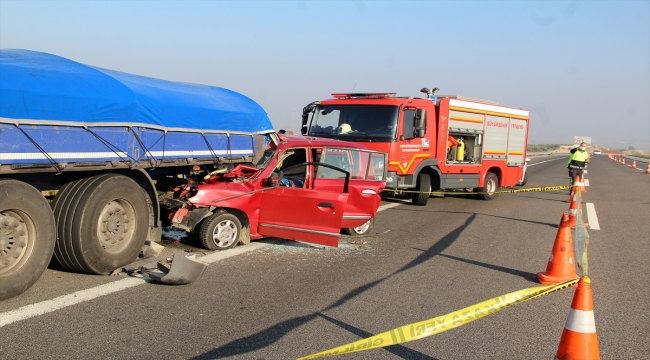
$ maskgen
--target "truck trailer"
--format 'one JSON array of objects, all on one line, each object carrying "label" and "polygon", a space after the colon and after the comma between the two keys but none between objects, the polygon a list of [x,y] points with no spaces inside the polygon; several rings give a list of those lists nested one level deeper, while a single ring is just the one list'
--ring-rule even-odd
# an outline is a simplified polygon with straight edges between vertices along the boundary
[{"label": "truck trailer", "polygon": [[369,149],[388,153],[387,189],[393,192],[410,194],[415,205],[426,205],[432,191],[441,190],[472,192],[479,198],[490,200],[497,196],[499,187],[508,187],[526,183],[525,165],[529,123],[529,110],[503,106],[495,102],[453,95],[449,96],[436,96],[437,89],[422,88],[427,98],[397,97],[395,93],[332,93],[333,99],[312,102],[303,109],[301,134],[305,135],[331,138],[362,143]]},{"label": "truck trailer", "polygon": [[67,270],[92,274],[105,274],[135,260],[146,240],[160,241],[162,230],[157,186],[180,179],[198,168],[209,172],[241,163],[257,163],[262,157],[268,144],[278,140],[266,112],[250,98],[224,88],[159,80],[85,65],[54,55],[26,50],[4,49],[0,51],[0,299],[11,297],[29,288],[40,276],[52,259]]}]

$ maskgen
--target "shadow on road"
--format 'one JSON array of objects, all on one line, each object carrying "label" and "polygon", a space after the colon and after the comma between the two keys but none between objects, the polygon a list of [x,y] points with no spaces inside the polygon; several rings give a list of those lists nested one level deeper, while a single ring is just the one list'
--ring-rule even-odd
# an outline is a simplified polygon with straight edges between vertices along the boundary
[{"label": "shadow on road", "polygon": [[[404,359],[412,359],[433,360],[437,360],[437,359],[412,349],[406,347],[401,345],[394,345],[383,348],[387,351]],[[319,314],[320,317],[343,329],[344,329],[362,338],[372,337],[375,334],[370,333],[346,323],[335,319],[323,314]]]},{"label": "shadow on road", "polygon": [[[276,342],[289,332],[310,321],[317,317],[322,317],[357,335],[363,330],[354,328],[342,322],[334,321],[322,314],[322,312],[333,309],[360,295],[393,276],[410,269],[427,261],[438,255],[448,248],[476,218],[476,214],[472,214],[462,225],[450,232],[430,247],[423,250],[421,254],[398,270],[387,276],[356,288],[347,293],[334,303],[323,310],[308,315],[296,317],[283,321],[249,336],[241,338],[197,356],[191,359],[200,360],[213,359],[244,354],[264,348]],[[420,357],[420,353],[399,345],[395,345],[385,350],[408,359],[433,359],[430,357]],[[332,344],[337,346],[342,344]]]},{"label": "shadow on road", "polygon": [[[424,210],[422,211],[431,213],[460,214],[470,214],[479,215],[497,218],[517,221],[549,226],[554,228],[558,228],[558,224],[554,224],[536,221],[531,220],[527,220],[516,218],[507,217],[495,215],[479,213],[468,212],[456,211],[451,211],[429,210]],[[417,210],[411,210],[408,208],[393,208],[392,211],[419,211]]]},{"label": "shadow on road", "polygon": [[438,254],[440,256],[452,259],[470,264],[479,266],[490,269],[514,275],[519,276],[531,282],[536,282],[536,274],[514,269],[495,265],[477,261],[458,257],[453,256],[444,254]]}]

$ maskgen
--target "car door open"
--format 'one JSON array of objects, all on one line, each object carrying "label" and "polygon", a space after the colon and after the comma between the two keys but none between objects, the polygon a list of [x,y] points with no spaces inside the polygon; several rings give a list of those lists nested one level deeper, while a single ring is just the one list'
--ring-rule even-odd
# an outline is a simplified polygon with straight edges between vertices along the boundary
[{"label": "car door open", "polygon": [[[350,172],[349,191],[349,196],[342,222],[342,228],[351,228],[360,226],[371,219],[376,213],[381,201],[380,193],[386,186],[386,165],[387,157],[386,153],[354,148],[323,147],[320,157],[320,163],[336,166]],[[343,184],[340,174],[322,165],[317,171],[313,184],[313,189],[334,192],[340,192]]]},{"label": "car door open", "polygon": [[[260,206],[259,225],[259,231],[261,235],[293,240],[297,240],[336,247],[338,243],[344,210],[348,200],[348,186],[350,173],[342,170],[336,170],[343,174],[344,182],[339,184],[341,191],[336,192],[312,189],[307,183],[303,188],[279,186],[263,193]],[[282,184],[283,173],[273,175],[278,177],[269,183]],[[312,166],[316,163],[311,163],[296,164],[295,166]],[[285,169],[290,171],[292,167]]]}]

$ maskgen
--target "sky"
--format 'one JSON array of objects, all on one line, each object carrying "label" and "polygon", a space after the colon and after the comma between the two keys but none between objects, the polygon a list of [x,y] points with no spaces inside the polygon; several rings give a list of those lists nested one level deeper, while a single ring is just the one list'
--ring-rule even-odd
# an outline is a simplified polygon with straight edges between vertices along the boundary
[{"label": "sky", "polygon": [[440,87],[440,94],[465,96],[495,101],[502,105],[531,110],[530,144],[573,143],[573,136],[591,136],[595,144],[621,149],[631,147],[650,151],[650,1],[220,1],[26,1],[0,0],[0,48],[20,48],[51,53],[85,64],[162,79],[219,86],[242,93],[259,103],[267,112],[276,129],[299,131],[302,107],[312,101],[326,99],[336,92],[396,92],[398,96],[425,96],[418,91],[424,87]]}]

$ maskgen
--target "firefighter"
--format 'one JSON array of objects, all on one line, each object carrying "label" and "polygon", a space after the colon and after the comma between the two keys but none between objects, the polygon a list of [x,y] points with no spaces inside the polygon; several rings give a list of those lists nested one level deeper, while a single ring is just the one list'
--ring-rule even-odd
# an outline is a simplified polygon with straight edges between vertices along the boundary
[{"label": "firefighter", "polygon": [[589,155],[586,150],[587,144],[583,141],[578,148],[572,148],[570,157],[567,166],[569,170],[569,174],[571,182],[571,187],[576,182],[577,178],[582,176],[583,172],[586,167],[589,160]]}]

